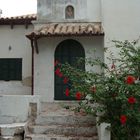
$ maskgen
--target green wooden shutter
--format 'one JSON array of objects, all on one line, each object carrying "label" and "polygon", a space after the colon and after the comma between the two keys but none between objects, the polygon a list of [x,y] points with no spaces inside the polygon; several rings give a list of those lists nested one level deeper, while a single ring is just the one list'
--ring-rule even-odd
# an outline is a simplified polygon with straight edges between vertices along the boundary
[{"label": "green wooden shutter", "polygon": [[0,80],[6,80],[4,81],[15,80],[22,80],[22,59],[20,58],[1,58],[0,61]]}]

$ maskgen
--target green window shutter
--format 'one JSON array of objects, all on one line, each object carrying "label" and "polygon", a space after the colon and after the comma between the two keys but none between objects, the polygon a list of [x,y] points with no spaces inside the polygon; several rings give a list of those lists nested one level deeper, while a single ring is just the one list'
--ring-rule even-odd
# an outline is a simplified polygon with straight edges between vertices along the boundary
[{"label": "green window shutter", "polygon": [[0,61],[0,80],[6,80],[4,81],[15,80],[22,80],[22,59],[20,58],[1,58]]}]

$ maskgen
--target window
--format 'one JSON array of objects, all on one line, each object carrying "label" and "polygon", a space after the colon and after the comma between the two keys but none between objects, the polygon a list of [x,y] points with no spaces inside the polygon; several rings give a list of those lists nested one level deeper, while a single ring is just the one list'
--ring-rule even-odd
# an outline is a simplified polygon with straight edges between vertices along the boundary
[{"label": "window", "polygon": [[67,6],[65,10],[65,18],[68,19],[74,19],[74,10],[73,6]]},{"label": "window", "polygon": [[0,80],[10,81],[11,80],[22,80],[22,59],[20,58],[1,58],[0,61]]}]

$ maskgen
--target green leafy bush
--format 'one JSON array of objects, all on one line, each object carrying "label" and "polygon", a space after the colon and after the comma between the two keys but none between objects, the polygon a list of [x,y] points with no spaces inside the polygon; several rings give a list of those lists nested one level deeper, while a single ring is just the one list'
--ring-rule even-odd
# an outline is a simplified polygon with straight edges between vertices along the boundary
[{"label": "green leafy bush", "polygon": [[[83,71],[77,68],[77,69],[73,67],[68,64],[61,66],[61,72],[68,78],[71,85],[71,89],[66,88],[66,96],[75,96],[78,100],[82,99],[80,104],[82,109],[84,109],[86,113],[89,113],[99,117],[98,123],[106,122],[111,124],[110,128],[108,128],[111,132],[111,140],[136,140],[140,133],[140,78],[139,80],[140,72],[140,48],[137,44],[136,41],[132,42],[126,41],[123,42],[119,41],[113,41],[115,47],[120,50],[118,58],[111,57],[108,59],[112,60],[112,64],[113,65],[109,66],[103,62],[98,58],[93,59],[86,59],[86,64],[93,68],[96,67],[100,68],[101,72],[100,73],[92,71]],[[82,63],[82,58],[79,62]]]}]

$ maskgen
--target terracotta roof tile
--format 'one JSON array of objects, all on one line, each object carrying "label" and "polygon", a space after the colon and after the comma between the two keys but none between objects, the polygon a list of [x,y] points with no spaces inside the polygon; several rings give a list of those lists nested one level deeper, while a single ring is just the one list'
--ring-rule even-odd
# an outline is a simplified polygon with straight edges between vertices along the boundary
[{"label": "terracotta roof tile", "polygon": [[28,14],[26,15],[17,16],[11,17],[1,17],[0,20],[7,20],[20,19],[31,19],[35,18],[36,20],[36,14]]},{"label": "terracotta roof tile", "polygon": [[28,38],[32,38],[34,36],[38,37],[45,36],[61,36],[66,35],[64,36],[70,35],[74,35],[78,36],[83,35],[89,36],[96,35],[104,35],[103,29],[101,25],[101,23],[49,23],[39,29],[27,35]]},{"label": "terracotta roof tile", "polygon": [[36,16],[37,18],[36,14],[30,14],[26,15],[19,16],[9,17],[1,17],[0,20],[0,25],[7,25],[12,23],[13,24],[23,24],[27,23],[31,24],[32,19],[33,20],[36,20]]}]

